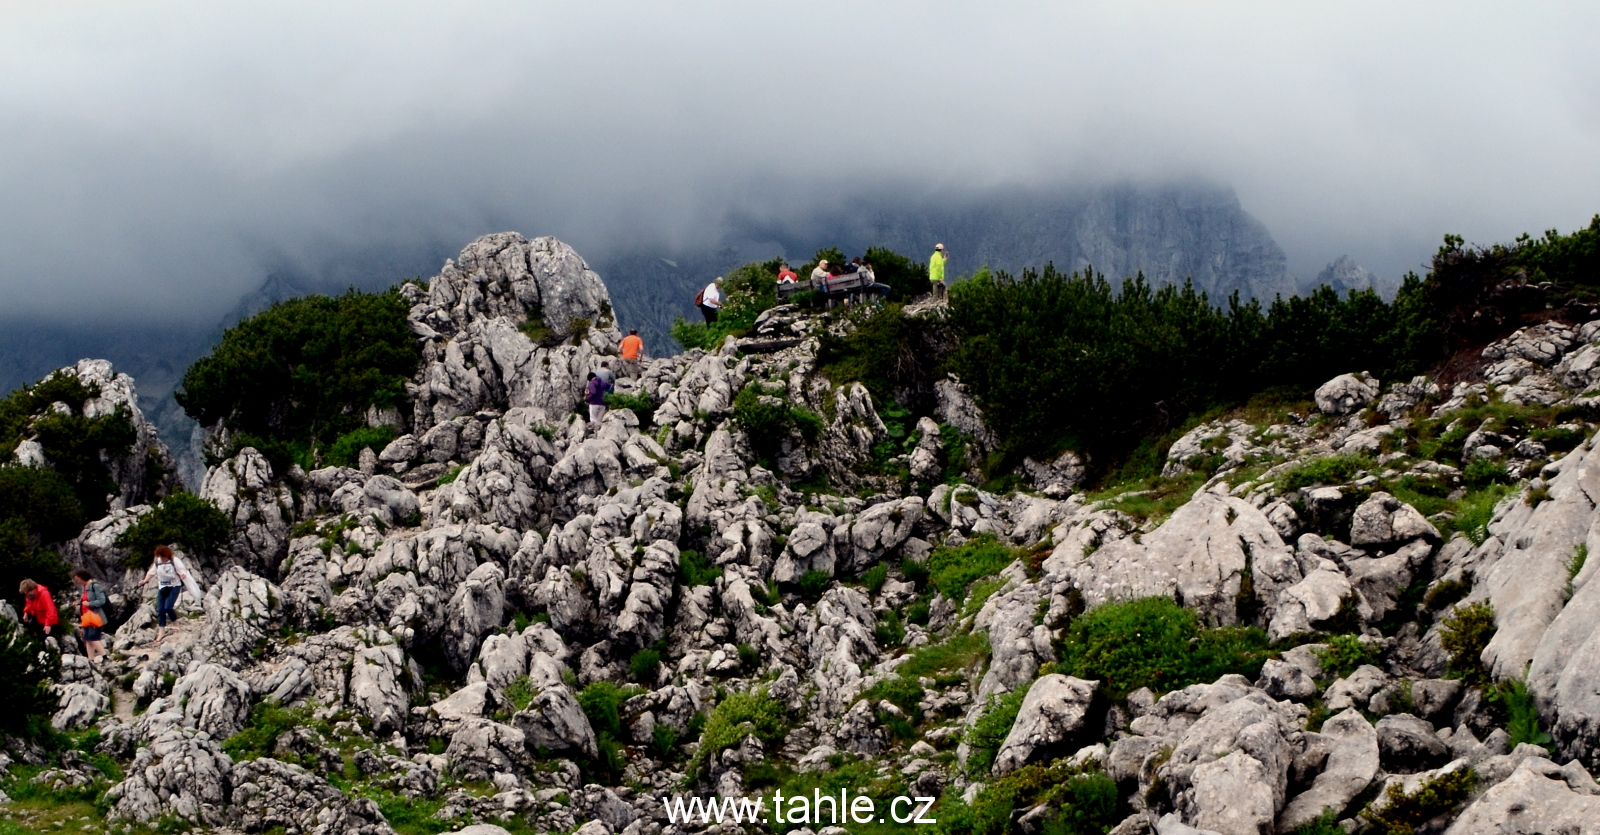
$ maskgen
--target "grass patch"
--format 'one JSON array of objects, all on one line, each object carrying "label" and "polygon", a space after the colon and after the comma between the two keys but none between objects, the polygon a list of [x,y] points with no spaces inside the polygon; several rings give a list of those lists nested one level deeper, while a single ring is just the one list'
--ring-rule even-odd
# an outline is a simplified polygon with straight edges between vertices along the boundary
[{"label": "grass patch", "polygon": [[1091,494],[1088,498],[1089,503],[1102,502],[1105,508],[1119,511],[1143,522],[1159,522],[1169,516],[1179,507],[1188,502],[1209,477],[1209,472],[1203,469],[1173,478],[1152,476],[1133,482],[1124,482]]},{"label": "grass patch", "polygon": [[953,601],[960,603],[964,599],[968,586],[977,579],[998,573],[1016,558],[1016,550],[998,541],[993,535],[985,534],[972,539],[957,548],[940,547],[930,555],[926,564],[929,585]]},{"label": "grass patch", "polygon": [[1340,454],[1313,459],[1290,468],[1278,476],[1276,482],[1279,493],[1288,493],[1316,485],[1334,485],[1347,483],[1357,478],[1357,474],[1374,466],[1372,459],[1364,454]]},{"label": "grass patch", "polygon": [[1509,738],[1507,745],[1514,750],[1518,744],[1527,743],[1543,747],[1555,754],[1552,737],[1542,729],[1536,703],[1527,690],[1525,681],[1518,679],[1509,679],[1499,683],[1497,687],[1487,692],[1488,698],[1502,707],[1507,717],[1506,728]]},{"label": "grass patch", "polygon": [[987,635],[983,633],[970,632],[954,636],[942,643],[921,647],[897,670],[903,675],[912,677],[925,676],[937,678],[945,674],[959,673],[987,661],[991,653]]},{"label": "grass patch", "polygon": [[999,749],[1014,724],[1028,687],[1020,687],[1005,695],[991,696],[984,712],[968,731],[965,738],[969,751],[966,767],[968,775],[978,780],[990,773]]},{"label": "grass patch", "polygon": [[697,551],[691,550],[682,550],[680,554],[678,569],[678,576],[681,584],[686,587],[703,586],[712,585],[722,574],[722,568],[713,565]]},{"label": "grass patch", "polygon": [[1511,486],[1503,484],[1495,484],[1475,493],[1470,493],[1458,502],[1456,512],[1450,524],[1451,528],[1463,534],[1476,545],[1480,545],[1487,539],[1489,534],[1487,526],[1493,518],[1496,506],[1514,490]]}]

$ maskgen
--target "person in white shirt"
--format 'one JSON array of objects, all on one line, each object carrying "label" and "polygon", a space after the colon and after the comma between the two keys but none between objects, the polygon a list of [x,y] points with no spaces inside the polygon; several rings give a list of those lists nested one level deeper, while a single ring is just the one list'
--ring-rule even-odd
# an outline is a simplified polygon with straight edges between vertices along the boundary
[{"label": "person in white shirt", "polygon": [[702,291],[699,306],[707,323],[714,323],[717,319],[723,300],[720,288],[724,280],[720,275]]}]

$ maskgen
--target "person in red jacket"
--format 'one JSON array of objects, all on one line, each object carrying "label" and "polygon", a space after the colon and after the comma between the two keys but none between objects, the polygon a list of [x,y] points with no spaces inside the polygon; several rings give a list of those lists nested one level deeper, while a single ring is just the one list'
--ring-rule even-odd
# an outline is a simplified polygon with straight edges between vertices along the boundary
[{"label": "person in red jacket", "polygon": [[58,621],[58,613],[54,602],[47,588],[30,579],[24,579],[21,583],[19,589],[24,598],[25,603],[22,614],[25,622],[31,620],[40,627],[45,635],[49,635]]}]

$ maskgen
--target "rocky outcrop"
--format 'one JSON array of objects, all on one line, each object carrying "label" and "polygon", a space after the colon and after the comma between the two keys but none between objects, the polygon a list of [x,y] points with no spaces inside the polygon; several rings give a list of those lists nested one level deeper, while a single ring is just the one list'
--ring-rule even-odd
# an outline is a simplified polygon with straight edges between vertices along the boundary
[{"label": "rocky outcrop", "polygon": [[1051,674],[1038,678],[1028,690],[1012,728],[1003,742],[996,756],[993,769],[996,774],[1010,773],[1053,747],[1059,746],[1071,739],[1082,730],[1099,686],[1098,681],[1087,681],[1057,674]]}]

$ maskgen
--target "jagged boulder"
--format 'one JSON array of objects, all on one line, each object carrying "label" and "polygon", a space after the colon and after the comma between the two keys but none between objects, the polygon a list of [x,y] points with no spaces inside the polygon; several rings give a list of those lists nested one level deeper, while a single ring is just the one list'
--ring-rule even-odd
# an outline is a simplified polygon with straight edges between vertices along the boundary
[{"label": "jagged boulder", "polygon": [[111,807],[108,819],[148,824],[169,815],[214,826],[223,824],[230,816],[230,804],[239,802],[239,796],[231,791],[234,765],[218,744],[207,735],[179,727],[170,726],[135,752],[133,762],[125,769],[126,779],[109,789],[105,796]]},{"label": "jagged boulder", "polygon": [[1328,747],[1326,763],[1309,788],[1289,801],[1277,820],[1277,832],[1287,833],[1317,818],[1330,808],[1341,814],[1356,797],[1366,790],[1378,774],[1380,763],[1380,748],[1376,730],[1357,710],[1348,709],[1326,721],[1320,732]]},{"label": "jagged boulder", "polygon": [[203,731],[215,739],[225,739],[244,727],[249,717],[252,694],[250,686],[234,671],[216,664],[204,664],[177,680],[173,687],[171,699],[183,708],[183,725]]},{"label": "jagged boulder", "polygon": [[237,764],[232,773],[233,790],[231,799],[230,818],[246,831],[258,832],[280,827],[313,835],[394,835],[374,801],[344,794],[321,778],[299,766],[268,758],[261,758]]},{"label": "jagged boulder", "polygon": [[1338,416],[1346,415],[1363,408],[1378,398],[1378,381],[1365,372],[1354,374],[1342,374],[1323,384],[1314,392],[1314,400],[1319,411],[1329,415]]},{"label": "jagged boulder", "polygon": [[995,774],[1005,774],[1015,770],[1047,751],[1066,742],[1083,729],[1100,682],[1083,680],[1058,674],[1051,674],[1039,678],[1029,689],[1018,712],[1016,720],[996,755],[993,769]]},{"label": "jagged boulder", "polygon": [[233,522],[233,532],[228,547],[229,556],[239,564],[258,573],[273,573],[286,552],[294,511],[294,498],[288,487],[275,481],[272,467],[265,457],[252,447],[244,447],[233,457],[208,470],[199,497],[212,501]]}]

